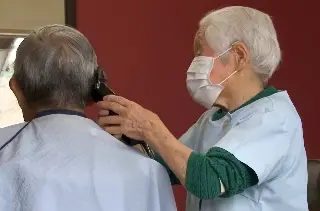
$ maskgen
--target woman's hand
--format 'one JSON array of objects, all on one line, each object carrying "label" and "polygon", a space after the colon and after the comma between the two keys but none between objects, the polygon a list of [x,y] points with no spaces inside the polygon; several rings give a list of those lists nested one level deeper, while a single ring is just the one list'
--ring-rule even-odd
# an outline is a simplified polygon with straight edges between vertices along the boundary
[{"label": "woman's hand", "polygon": [[[123,134],[131,138],[138,140],[144,140],[148,143],[148,138],[154,133],[160,132],[160,130],[165,127],[162,122],[157,115],[150,111],[144,108],[136,103],[119,96],[110,95],[105,97],[104,96],[104,100],[97,103],[100,109],[98,123],[101,126],[108,132],[116,136],[120,136]],[[109,110],[114,112],[119,115],[109,115]]]},{"label": "woman's hand", "polygon": [[[108,125],[103,123],[105,118],[110,115],[110,111],[109,110],[101,109],[100,110],[98,115],[98,119],[96,123],[103,128],[107,127]],[[113,135],[116,139],[120,140],[122,136],[122,134],[110,134]]]},{"label": "woman's hand", "polygon": [[[121,135],[123,134],[131,138],[138,140],[143,140],[152,146],[154,150],[158,152],[173,171],[180,181],[183,186],[185,182],[187,163],[192,150],[185,146],[177,140],[165,126],[157,115],[150,111],[142,107],[136,103],[119,96],[110,95],[105,97],[103,101],[97,103],[100,109],[98,124],[111,134],[116,135]],[[109,110],[120,115],[109,115]]]}]

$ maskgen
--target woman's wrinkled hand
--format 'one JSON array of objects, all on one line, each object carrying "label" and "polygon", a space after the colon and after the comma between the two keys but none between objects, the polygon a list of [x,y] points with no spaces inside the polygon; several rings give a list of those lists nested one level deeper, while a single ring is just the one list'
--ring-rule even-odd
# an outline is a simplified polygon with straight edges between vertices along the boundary
[{"label": "woman's wrinkled hand", "polygon": [[[110,115],[110,111],[109,110],[101,109],[100,110],[98,116],[98,118],[97,123],[100,127],[105,128],[109,125],[103,123],[105,122],[104,120],[106,117]],[[119,140],[121,140],[122,134],[110,134],[112,135]]]},{"label": "woman's wrinkled hand", "polygon": [[[105,96],[103,101],[97,102],[100,109],[99,115],[98,124],[111,134],[118,136],[123,134],[127,136],[136,140],[143,140],[147,141],[150,134],[158,132],[159,128],[164,127],[163,123],[161,121],[157,115],[134,102],[120,96],[110,95]],[[109,111],[112,111],[119,115],[110,115]]]}]

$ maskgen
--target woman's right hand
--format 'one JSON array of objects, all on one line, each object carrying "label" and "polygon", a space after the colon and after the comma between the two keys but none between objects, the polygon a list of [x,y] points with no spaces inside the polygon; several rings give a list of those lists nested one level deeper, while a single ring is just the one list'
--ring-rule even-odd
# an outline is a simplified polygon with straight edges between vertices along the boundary
[{"label": "woman's right hand", "polygon": [[[98,116],[97,124],[105,130],[106,127],[110,125],[103,123],[105,122],[104,119],[108,117],[110,115],[110,111],[105,109],[100,109]],[[110,134],[112,135],[119,140],[121,139],[122,135],[123,134]]]},{"label": "woman's right hand", "polygon": [[[105,127],[109,126],[106,124],[104,124],[104,118],[108,117],[110,115],[110,111],[105,109],[100,109],[98,116],[97,124],[105,130]],[[139,145],[135,145],[134,148],[135,148],[144,153],[145,153],[145,152],[141,146],[141,145],[137,144]],[[121,140],[122,134],[112,134],[113,136],[119,140]]]},{"label": "woman's right hand", "polygon": [[[110,111],[105,109],[101,108],[99,112],[98,117],[97,124],[105,130],[105,127],[109,126],[107,125],[109,124],[104,124],[104,118],[108,117],[110,115]],[[140,144],[133,146],[135,148],[144,153],[145,153],[145,152]],[[114,137],[121,141],[122,134],[112,134]]]}]

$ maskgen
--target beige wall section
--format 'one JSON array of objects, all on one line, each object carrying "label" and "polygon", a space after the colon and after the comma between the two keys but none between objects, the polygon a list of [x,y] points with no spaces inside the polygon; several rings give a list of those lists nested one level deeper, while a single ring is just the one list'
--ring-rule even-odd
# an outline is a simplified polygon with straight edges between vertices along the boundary
[{"label": "beige wall section", "polygon": [[0,29],[11,30],[30,30],[38,27],[43,25],[52,24],[65,24],[64,5],[64,0],[0,0]]}]

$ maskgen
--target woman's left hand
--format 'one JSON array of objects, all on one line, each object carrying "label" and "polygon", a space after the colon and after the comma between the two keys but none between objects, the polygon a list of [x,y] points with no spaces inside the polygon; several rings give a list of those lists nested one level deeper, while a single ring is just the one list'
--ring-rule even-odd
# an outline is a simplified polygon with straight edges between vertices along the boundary
[{"label": "woman's left hand", "polygon": [[111,110],[119,115],[101,115],[99,119],[98,124],[111,134],[116,135],[124,134],[125,135],[136,140],[143,140],[148,142],[148,137],[152,136],[153,133],[161,133],[161,130],[165,128],[165,127],[159,117],[154,113],[146,109],[134,102],[120,96],[111,95],[104,97],[104,100],[98,103],[101,112],[105,112],[107,110]]}]

